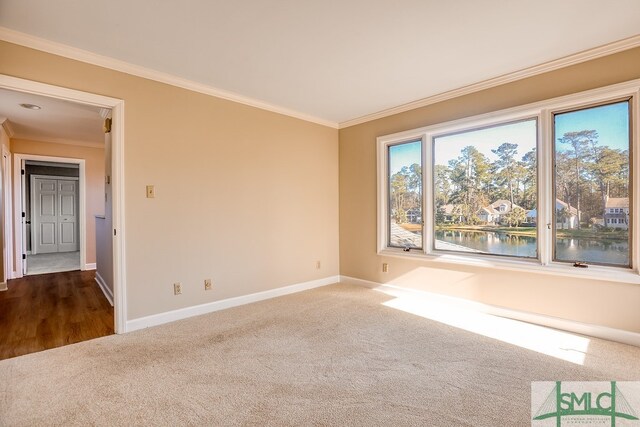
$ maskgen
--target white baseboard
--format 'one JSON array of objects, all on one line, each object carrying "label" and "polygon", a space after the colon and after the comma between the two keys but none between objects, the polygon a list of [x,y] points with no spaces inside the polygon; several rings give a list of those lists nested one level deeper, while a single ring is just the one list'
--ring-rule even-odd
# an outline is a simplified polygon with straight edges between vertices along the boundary
[{"label": "white baseboard", "polygon": [[6,281],[4,282],[0,282],[0,291],[7,291],[8,289],[7,283]]},{"label": "white baseboard", "polygon": [[88,264],[85,264],[84,268],[85,272],[87,270],[96,270],[96,263],[87,263]]},{"label": "white baseboard", "polygon": [[481,312],[492,315],[521,321],[579,334],[637,346],[640,347],[640,333],[598,325],[585,323],[539,314],[500,307],[461,298],[449,296],[374,282],[347,276],[341,276],[341,282],[364,286],[395,297],[404,296],[410,296],[414,298],[424,298],[434,302],[450,305],[460,308]]},{"label": "white baseboard", "polygon": [[269,299],[303,291],[340,282],[340,276],[337,275],[324,278],[251,294],[179,309],[130,320],[126,324],[126,332],[129,332],[195,316]]},{"label": "white baseboard", "polygon": [[97,271],[95,274],[95,280],[98,284],[103,293],[111,305],[112,307],[114,304],[113,299],[113,295],[111,291],[103,279]]}]

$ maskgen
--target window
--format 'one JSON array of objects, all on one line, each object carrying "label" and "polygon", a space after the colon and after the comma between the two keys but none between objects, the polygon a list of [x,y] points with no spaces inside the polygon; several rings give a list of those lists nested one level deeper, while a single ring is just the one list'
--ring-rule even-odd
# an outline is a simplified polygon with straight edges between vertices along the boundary
[{"label": "window", "polygon": [[389,195],[388,238],[389,246],[408,249],[422,247],[422,155],[422,140],[416,140],[388,146],[388,175]]},{"label": "window", "polygon": [[449,262],[494,259],[499,265],[534,268],[551,266],[555,269],[592,265],[604,272],[611,268],[638,270],[639,264],[632,232],[639,222],[632,202],[638,199],[633,177],[638,167],[634,127],[637,121],[640,80],[615,86],[404,132],[378,138],[379,194],[378,252],[434,257]]},{"label": "window", "polygon": [[[554,260],[566,262],[582,262],[629,267],[629,231],[620,215],[624,213],[622,206],[629,204],[630,188],[630,154],[629,100],[618,102],[562,112],[554,114],[554,188],[557,199],[561,199],[567,205],[564,209],[557,211],[554,232]],[[614,225],[613,230],[599,225],[606,212],[608,204],[616,206],[610,224]]]},{"label": "window", "polygon": [[[432,245],[435,249],[449,251],[460,251],[531,258],[537,258],[537,237],[535,213],[537,209],[536,160],[537,130],[537,118],[433,137],[433,151],[435,226]],[[454,216],[448,216],[447,212],[456,212]]]}]

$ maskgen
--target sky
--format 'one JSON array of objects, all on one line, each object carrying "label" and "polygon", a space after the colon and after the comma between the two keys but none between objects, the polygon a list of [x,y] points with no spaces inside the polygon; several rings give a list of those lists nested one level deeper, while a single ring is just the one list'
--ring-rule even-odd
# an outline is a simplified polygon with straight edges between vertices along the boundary
[{"label": "sky", "polygon": [[557,142],[557,138],[562,137],[567,132],[585,130],[596,130],[599,136],[598,140],[600,146],[606,146],[616,149],[629,150],[629,120],[628,101],[617,103],[571,112],[556,115],[555,118],[556,127],[555,131],[556,135],[556,148],[560,151],[569,147],[565,144],[561,144]]},{"label": "sky", "polygon": [[524,154],[530,151],[536,147],[536,119],[516,122],[462,133],[439,137],[435,138],[434,160],[435,164],[448,165],[448,161],[456,158],[460,156],[460,151],[465,147],[472,145],[491,160],[489,161],[495,161],[498,157],[490,151],[497,148],[504,143],[510,143],[517,144],[518,148],[516,157],[519,161]]},{"label": "sky", "polygon": [[[459,157],[461,149],[471,144],[493,161],[498,157],[490,151],[505,142],[518,144],[517,159],[521,157],[536,146],[536,120],[532,119],[478,130],[438,137],[435,138],[434,160],[435,164],[448,165],[448,161]],[[596,130],[599,135],[599,145],[624,150],[629,149],[629,123],[628,102],[622,102],[559,114],[555,116],[555,130],[556,138],[562,137],[566,132],[585,130]],[[390,147],[390,171],[392,175],[403,167],[415,163],[421,164],[421,141],[416,141]],[[556,149],[561,150],[570,148],[564,144],[556,143]]]},{"label": "sky", "polygon": [[389,161],[390,175],[392,175],[399,171],[404,166],[409,166],[415,163],[421,164],[421,140],[418,141],[395,145],[389,147]]}]

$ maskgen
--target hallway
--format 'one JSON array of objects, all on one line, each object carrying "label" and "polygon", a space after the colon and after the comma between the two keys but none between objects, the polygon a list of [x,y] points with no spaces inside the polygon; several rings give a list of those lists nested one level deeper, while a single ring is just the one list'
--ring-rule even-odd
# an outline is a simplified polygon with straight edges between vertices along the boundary
[{"label": "hallway", "polygon": [[114,325],[113,308],[106,299],[95,280],[95,271],[73,271],[67,272],[29,276],[8,281],[8,291],[0,292],[0,360],[114,334]]}]

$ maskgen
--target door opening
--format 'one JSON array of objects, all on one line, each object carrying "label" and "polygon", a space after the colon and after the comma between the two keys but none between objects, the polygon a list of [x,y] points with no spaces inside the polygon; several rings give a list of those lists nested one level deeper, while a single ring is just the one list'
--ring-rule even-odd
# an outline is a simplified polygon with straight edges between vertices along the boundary
[{"label": "door opening", "polygon": [[79,214],[80,198],[80,163],[59,163],[24,160],[25,196],[23,204],[26,253],[26,265],[22,268],[25,275],[81,270],[80,241],[80,227],[86,228],[82,222],[86,219]]},{"label": "door opening", "polygon": [[[110,271],[113,281],[114,328],[116,333],[126,332],[126,273],[124,252],[126,231],[124,221],[124,101],[104,96],[31,81],[0,74],[0,89],[30,94],[93,107],[99,107],[111,114],[110,126],[111,153],[109,160],[111,174],[108,181],[111,186],[111,219],[108,232],[104,233],[112,247]],[[22,211],[17,208],[20,202],[22,176],[21,172],[22,160],[29,160],[70,163],[69,159],[52,158],[44,156],[37,156],[14,154],[13,170],[13,189],[12,206],[4,205],[5,218],[11,218],[10,222],[4,221],[5,228],[10,231],[4,233],[5,258],[8,262],[4,266],[8,278],[22,278],[22,257],[28,256],[25,247],[27,239],[22,234]],[[86,209],[83,195],[85,191],[83,178],[84,166],[82,159],[73,159],[79,166],[79,200],[78,213],[80,217],[86,218]],[[86,219],[84,226],[79,222],[79,235],[80,269],[96,267],[86,265]]]},{"label": "door opening", "polygon": [[[15,153],[14,158],[14,192],[16,196],[15,215],[16,236],[21,236],[22,240],[16,243],[16,269],[22,273],[18,277],[25,275],[87,269],[86,258],[87,249],[85,160],[81,159],[66,158]],[[60,255],[39,256],[45,254],[58,254]],[[78,252],[66,255],[65,252]]]}]

